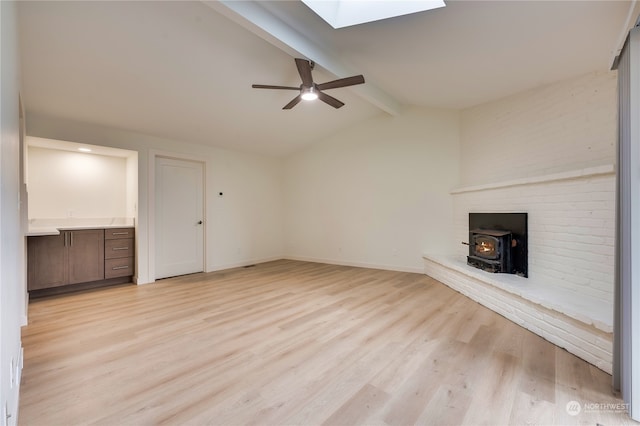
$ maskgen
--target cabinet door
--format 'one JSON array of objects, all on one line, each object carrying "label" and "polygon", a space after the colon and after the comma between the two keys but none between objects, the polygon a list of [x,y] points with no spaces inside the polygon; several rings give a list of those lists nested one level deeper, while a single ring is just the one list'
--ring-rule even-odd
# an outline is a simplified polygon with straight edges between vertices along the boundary
[{"label": "cabinet door", "polygon": [[74,284],[100,280],[104,279],[104,229],[90,230],[65,231],[69,233],[68,249],[69,253],[69,277],[68,284]]},{"label": "cabinet door", "polygon": [[67,248],[65,245],[65,232],[59,235],[51,236],[40,236],[28,237],[28,290],[35,290],[59,286],[67,284]]}]

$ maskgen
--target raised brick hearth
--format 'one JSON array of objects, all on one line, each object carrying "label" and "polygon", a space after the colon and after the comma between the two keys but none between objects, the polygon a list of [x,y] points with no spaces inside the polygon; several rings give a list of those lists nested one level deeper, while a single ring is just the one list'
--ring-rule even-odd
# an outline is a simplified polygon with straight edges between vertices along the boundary
[{"label": "raised brick hearth", "polygon": [[466,265],[467,246],[461,244],[456,253],[443,255],[425,254],[425,273],[462,293],[609,373],[612,369],[612,340],[614,277],[615,194],[615,175],[613,166],[601,166],[593,168],[481,186],[461,188],[452,191],[454,206],[455,240],[462,242],[468,239],[468,212],[508,212],[515,211],[528,213],[528,249],[529,277],[525,278],[506,274],[493,274]]}]

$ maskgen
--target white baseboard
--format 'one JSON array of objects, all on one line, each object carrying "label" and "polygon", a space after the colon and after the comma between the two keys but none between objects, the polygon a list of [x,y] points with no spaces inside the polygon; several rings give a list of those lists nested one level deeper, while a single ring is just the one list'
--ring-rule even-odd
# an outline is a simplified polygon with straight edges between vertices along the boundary
[{"label": "white baseboard", "polygon": [[245,260],[243,261],[224,264],[220,265],[216,265],[206,271],[207,272],[212,272],[241,267],[257,264],[269,262],[283,259],[283,256],[274,256],[272,257],[262,258]]},{"label": "white baseboard", "polygon": [[328,264],[336,265],[357,267],[374,269],[396,271],[424,274],[424,267],[414,267],[395,265],[390,265],[378,264],[363,262],[354,262],[335,259],[321,258],[288,255],[284,257],[284,259]]},{"label": "white baseboard", "polygon": [[[377,264],[364,262],[353,262],[335,259],[309,257],[301,256],[286,255],[284,256],[276,256],[246,260],[238,262],[229,263],[213,266],[204,272],[213,272],[241,267],[280,260],[291,260],[338,265],[373,269],[394,271],[414,273],[424,274],[424,267],[413,267],[394,265]],[[138,285],[146,283],[137,282]]]}]

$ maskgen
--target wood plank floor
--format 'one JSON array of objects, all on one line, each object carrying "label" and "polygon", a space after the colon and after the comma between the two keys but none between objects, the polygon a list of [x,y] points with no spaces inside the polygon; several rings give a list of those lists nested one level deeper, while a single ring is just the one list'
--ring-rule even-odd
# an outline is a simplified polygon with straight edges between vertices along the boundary
[{"label": "wood plank floor", "polygon": [[[623,414],[585,404],[619,404],[623,401],[611,394],[611,376],[424,275],[291,261],[277,261],[246,268],[174,278],[143,286],[122,286],[33,301],[29,307],[30,324],[22,330],[25,355],[19,417],[20,425],[343,425],[576,424],[605,425],[636,424]],[[575,399],[584,409],[576,416],[568,415],[566,405]]]}]

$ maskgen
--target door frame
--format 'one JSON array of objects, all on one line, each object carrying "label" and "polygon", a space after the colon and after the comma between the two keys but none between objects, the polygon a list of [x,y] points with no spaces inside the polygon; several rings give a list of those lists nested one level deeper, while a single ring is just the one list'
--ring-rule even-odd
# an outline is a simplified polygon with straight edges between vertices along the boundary
[{"label": "door frame", "polygon": [[155,212],[156,204],[156,187],[155,183],[156,167],[156,160],[159,158],[165,158],[175,160],[192,162],[201,164],[203,171],[202,194],[204,224],[203,225],[203,268],[204,272],[208,271],[207,263],[207,224],[208,220],[207,213],[207,192],[206,188],[207,176],[207,162],[200,157],[159,150],[149,150],[148,163],[148,233],[147,246],[149,262],[149,283],[156,282],[156,251],[155,247],[156,241],[156,216]]}]

